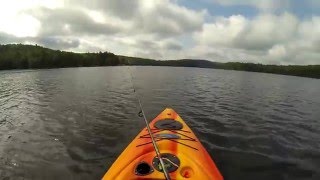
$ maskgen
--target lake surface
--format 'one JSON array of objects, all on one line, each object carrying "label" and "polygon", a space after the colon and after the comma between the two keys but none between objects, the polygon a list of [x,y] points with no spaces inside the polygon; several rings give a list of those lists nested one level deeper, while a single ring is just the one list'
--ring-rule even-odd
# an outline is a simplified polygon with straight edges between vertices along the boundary
[{"label": "lake surface", "polygon": [[[320,179],[320,80],[307,78],[258,73],[195,68],[155,67],[131,67],[135,85],[148,119],[152,119],[166,107],[173,107],[194,131],[213,158],[226,180],[239,179],[279,180],[286,179]],[[137,116],[139,110],[136,96],[133,92],[128,67],[96,67],[92,68],[76,68],[41,70],[0,71],[0,179],[100,179],[117,157],[145,125],[143,120]]]}]

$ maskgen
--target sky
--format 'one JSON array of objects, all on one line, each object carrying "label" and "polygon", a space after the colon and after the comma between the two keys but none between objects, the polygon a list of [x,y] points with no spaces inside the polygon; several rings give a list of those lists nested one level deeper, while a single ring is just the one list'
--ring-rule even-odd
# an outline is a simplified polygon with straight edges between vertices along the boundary
[{"label": "sky", "polygon": [[249,62],[267,64],[279,64],[283,65],[294,64],[302,65],[311,64],[320,64],[320,0],[89,0],[0,0],[0,44],[19,43],[36,44],[55,49],[78,52],[91,52],[108,51],[119,55],[123,55],[157,59],[161,60],[191,58],[196,59],[205,59],[220,62]]}]

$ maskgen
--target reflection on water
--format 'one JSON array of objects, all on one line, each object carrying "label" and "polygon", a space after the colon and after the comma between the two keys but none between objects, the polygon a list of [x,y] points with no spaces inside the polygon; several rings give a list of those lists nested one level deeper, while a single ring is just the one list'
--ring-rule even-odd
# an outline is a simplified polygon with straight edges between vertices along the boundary
[{"label": "reflection on water", "polygon": [[[197,134],[216,162],[226,179],[320,179],[320,110],[320,80],[297,77],[209,69],[160,67],[131,67],[136,88],[143,103],[147,117],[151,119],[168,106],[175,109]],[[137,116],[138,108],[136,96],[132,92],[132,86],[127,67],[101,67],[97,68],[78,68],[24,71],[0,71],[0,179],[99,179],[136,134],[144,127],[144,121]]]}]

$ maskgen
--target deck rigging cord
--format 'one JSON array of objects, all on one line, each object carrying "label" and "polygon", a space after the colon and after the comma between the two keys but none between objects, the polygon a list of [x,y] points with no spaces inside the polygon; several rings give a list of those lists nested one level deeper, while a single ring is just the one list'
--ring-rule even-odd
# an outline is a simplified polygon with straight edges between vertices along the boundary
[{"label": "deck rigging cord", "polygon": [[147,130],[150,136],[154,149],[162,167],[163,172],[166,179],[167,180],[171,180],[170,176],[166,168],[160,152],[157,145],[150,127],[144,112],[141,101],[138,95],[138,91],[137,93],[133,82],[133,77],[129,66],[128,69],[131,78],[131,82],[134,93],[135,93],[138,100],[140,109],[139,116],[143,118],[145,122]]}]

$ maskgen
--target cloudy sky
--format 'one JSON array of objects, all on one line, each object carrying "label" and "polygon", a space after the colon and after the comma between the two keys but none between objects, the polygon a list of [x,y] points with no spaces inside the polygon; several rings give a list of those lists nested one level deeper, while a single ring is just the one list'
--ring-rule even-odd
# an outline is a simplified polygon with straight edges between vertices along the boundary
[{"label": "cloudy sky", "polygon": [[251,62],[269,64],[320,64],[320,0],[0,0],[0,44],[17,43],[39,44],[50,48],[70,51],[83,52],[109,51],[116,54],[159,59],[171,59],[188,58],[205,59],[223,62],[232,61]]}]

